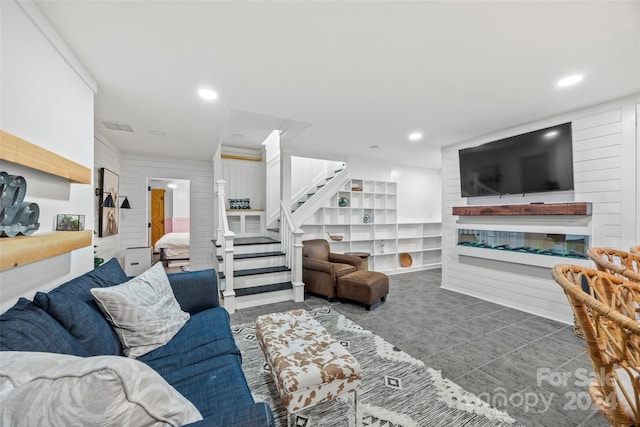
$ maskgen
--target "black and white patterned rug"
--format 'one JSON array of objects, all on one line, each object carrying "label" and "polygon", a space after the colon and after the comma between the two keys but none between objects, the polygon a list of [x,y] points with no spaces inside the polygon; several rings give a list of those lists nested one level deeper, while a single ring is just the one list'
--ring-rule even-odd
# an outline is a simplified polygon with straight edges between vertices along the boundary
[{"label": "black and white patterned rug", "polygon": [[[322,307],[307,311],[328,330],[360,363],[362,370],[362,387],[358,394],[359,427],[412,427],[423,426],[508,427],[520,425],[505,412],[495,409],[474,395],[465,391],[452,381],[442,378],[440,372],[425,366],[423,362],[408,355],[368,330],[361,327],[330,307]],[[232,327],[235,340],[243,355],[243,370],[255,400],[267,402],[274,412],[276,425],[287,426],[286,411],[281,402],[271,375],[255,336],[255,326],[253,322]],[[340,426],[354,426],[353,416],[347,397],[334,400],[300,412],[294,425],[299,427]]]}]

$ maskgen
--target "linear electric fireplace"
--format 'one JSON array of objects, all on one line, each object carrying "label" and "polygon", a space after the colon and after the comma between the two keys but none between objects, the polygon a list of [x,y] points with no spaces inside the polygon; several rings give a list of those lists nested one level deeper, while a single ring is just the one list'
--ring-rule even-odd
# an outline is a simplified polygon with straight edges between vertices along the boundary
[{"label": "linear electric fireplace", "polygon": [[540,233],[507,231],[492,230],[458,229],[458,238],[457,245],[461,246],[508,252],[514,252],[538,255],[578,259],[588,259],[586,252],[589,247],[589,236],[585,235]]}]

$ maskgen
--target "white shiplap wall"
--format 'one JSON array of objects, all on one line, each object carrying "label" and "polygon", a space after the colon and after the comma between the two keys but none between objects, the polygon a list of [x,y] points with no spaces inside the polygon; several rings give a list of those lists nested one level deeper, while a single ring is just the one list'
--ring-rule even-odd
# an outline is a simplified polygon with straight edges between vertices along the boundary
[{"label": "white shiplap wall", "polygon": [[[497,133],[478,140],[456,146],[442,148],[443,162],[443,272],[442,287],[567,323],[572,323],[571,310],[561,289],[551,278],[550,269],[483,259],[458,256],[456,252],[456,218],[451,213],[452,207],[470,204],[502,204],[540,202],[583,201],[592,203],[593,215],[589,218],[560,219],[523,217],[513,218],[461,218],[460,222],[493,223],[499,231],[500,222],[521,225],[525,228],[541,221],[551,226],[581,227],[591,233],[591,246],[605,246],[626,249],[640,239],[638,227],[637,128],[637,109],[639,94],[623,99]],[[458,150],[568,121],[572,122],[573,134],[574,191],[520,196],[461,198],[460,193]]]},{"label": "white shiplap wall", "polygon": [[120,192],[128,196],[132,209],[128,210],[121,210],[120,222],[121,254],[129,247],[148,246],[148,218],[149,200],[147,188],[147,178],[181,179],[190,181],[190,197],[191,267],[192,271],[212,268],[213,264],[212,256],[213,252],[212,240],[214,231],[213,218],[213,196],[214,192],[213,175],[213,161],[191,161],[169,158],[124,154],[121,159]]},{"label": "white shiplap wall", "polygon": [[264,181],[264,162],[230,159],[222,158],[223,178],[227,183],[227,187],[225,192],[227,198],[249,198],[251,209],[265,209],[264,196],[266,191],[266,187]]},{"label": "white shiplap wall", "polygon": [[[94,137],[94,178],[95,188],[99,188],[100,182],[99,172],[102,167],[106,168],[115,173],[121,176],[120,157],[120,153],[108,140],[104,135],[100,134],[98,130],[95,130]],[[98,231],[99,221],[98,221],[100,197],[94,197],[94,221],[95,227],[94,234],[95,256],[102,258],[107,261],[114,257],[118,259],[121,265],[124,266],[124,254],[120,252],[121,236],[120,231],[118,234],[102,238],[98,237]],[[115,201],[119,206],[123,199],[118,200],[120,201]],[[118,209],[121,214],[124,210]],[[122,188],[122,182],[119,187]],[[121,191],[119,194],[124,195]]]}]

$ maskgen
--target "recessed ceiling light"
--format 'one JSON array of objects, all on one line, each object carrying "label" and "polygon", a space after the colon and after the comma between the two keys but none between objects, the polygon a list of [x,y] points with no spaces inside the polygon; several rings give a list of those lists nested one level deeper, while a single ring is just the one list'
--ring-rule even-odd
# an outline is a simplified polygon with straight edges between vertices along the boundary
[{"label": "recessed ceiling light", "polygon": [[557,84],[558,87],[565,87],[573,85],[578,83],[583,80],[584,76],[581,74],[574,74],[576,75],[571,75],[563,78],[558,81]]},{"label": "recessed ceiling light", "polygon": [[418,132],[414,132],[409,135],[409,140],[414,141],[418,141],[422,139],[423,137],[422,133]]},{"label": "recessed ceiling light", "polygon": [[160,130],[150,130],[149,132],[154,135],[162,136],[166,135],[166,133]]},{"label": "recessed ceiling light", "polygon": [[557,130],[553,130],[546,133],[544,135],[545,138],[550,139],[558,135],[559,132]]},{"label": "recessed ceiling light", "polygon": [[198,93],[200,97],[206,100],[214,100],[218,97],[217,93],[210,89],[199,89]]},{"label": "recessed ceiling light", "polygon": [[243,135],[239,133],[234,133],[233,135],[232,133],[232,138],[237,139],[242,139],[243,137]]},{"label": "recessed ceiling light", "polygon": [[377,145],[373,145],[368,148],[372,149],[376,149],[380,147],[380,146]]}]

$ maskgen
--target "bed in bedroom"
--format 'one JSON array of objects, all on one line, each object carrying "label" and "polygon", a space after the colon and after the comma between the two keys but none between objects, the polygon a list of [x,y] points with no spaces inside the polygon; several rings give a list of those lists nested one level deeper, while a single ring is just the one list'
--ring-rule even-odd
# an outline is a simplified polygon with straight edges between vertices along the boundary
[{"label": "bed in bedroom", "polygon": [[160,253],[160,259],[165,267],[169,267],[169,262],[189,262],[190,258],[190,233],[180,232],[172,232],[164,235],[154,244],[154,249]]}]

